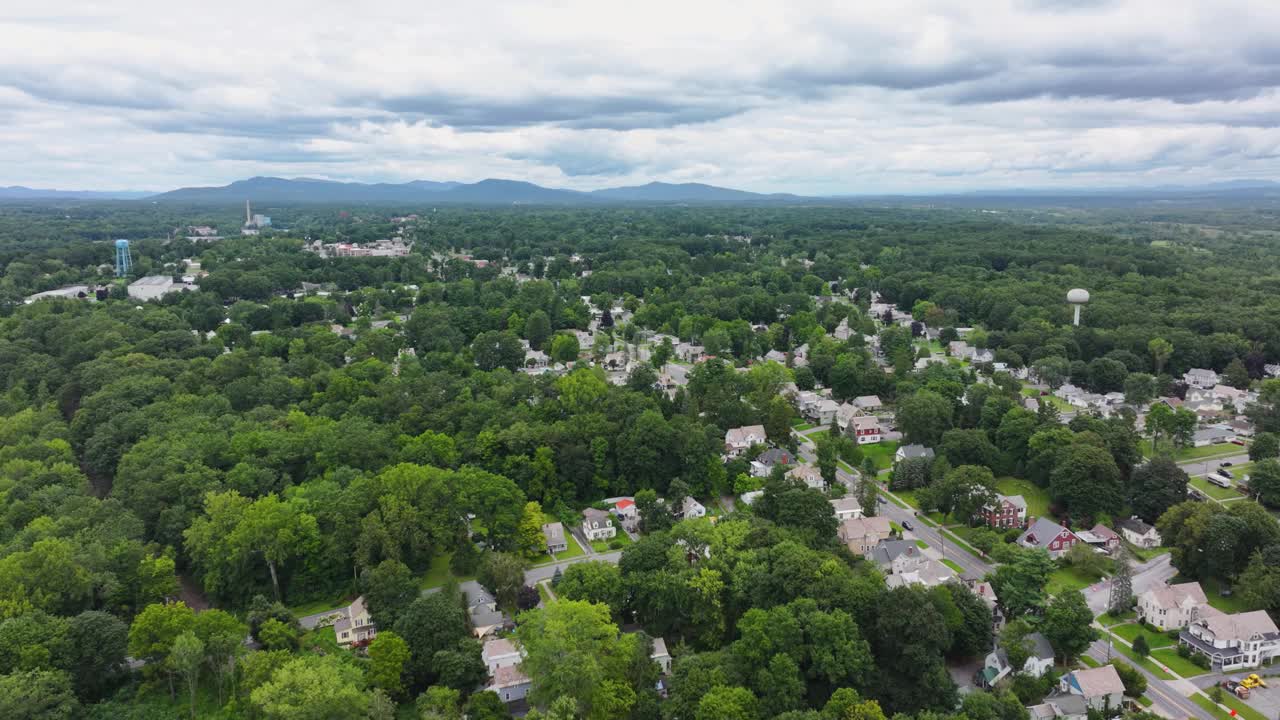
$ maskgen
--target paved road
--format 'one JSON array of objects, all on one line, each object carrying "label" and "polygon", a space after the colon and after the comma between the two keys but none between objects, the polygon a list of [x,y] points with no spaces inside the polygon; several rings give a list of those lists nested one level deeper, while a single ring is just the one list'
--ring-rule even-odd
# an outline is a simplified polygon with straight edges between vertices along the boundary
[{"label": "paved road", "polygon": [[[928,525],[917,517],[912,510],[904,509],[891,501],[878,504],[877,513],[901,525],[904,520],[910,522],[914,529],[904,532],[904,537],[920,539],[937,549],[945,557],[961,567],[965,578],[980,579],[993,570],[994,564],[982,561],[940,534],[937,528]],[[848,492],[856,492],[857,480],[854,476],[842,469],[837,468],[837,479],[844,484]],[[801,444],[798,453],[806,462],[817,464],[814,450],[807,445]]]},{"label": "paved road", "polygon": [[[1132,589],[1133,595],[1137,596],[1151,589],[1162,586],[1178,572],[1170,563],[1169,553],[1164,553],[1147,562],[1133,565]],[[1106,610],[1110,593],[1111,579],[1107,578],[1085,589],[1084,594],[1090,608],[1096,616]]]}]

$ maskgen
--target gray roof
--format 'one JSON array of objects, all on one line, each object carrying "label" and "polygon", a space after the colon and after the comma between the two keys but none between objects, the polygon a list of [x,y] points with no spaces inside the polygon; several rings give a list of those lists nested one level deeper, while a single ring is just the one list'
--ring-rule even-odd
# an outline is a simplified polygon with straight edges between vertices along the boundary
[{"label": "gray roof", "polygon": [[1032,653],[1033,657],[1052,660],[1055,656],[1055,652],[1051,644],[1043,634],[1037,632],[1026,636],[1025,640],[1030,640],[1033,648]]},{"label": "gray roof", "polygon": [[904,458],[930,457],[934,457],[934,450],[918,444],[913,444],[900,447],[898,452],[902,453]]},{"label": "gray roof", "polygon": [[766,465],[787,464],[794,462],[794,458],[789,452],[776,448],[772,448],[760,454],[756,459],[759,462]]},{"label": "gray roof", "polygon": [[913,540],[881,540],[872,551],[872,558],[878,565],[887,565],[902,555],[919,555],[919,548]]},{"label": "gray roof", "polygon": [[1146,535],[1155,528],[1140,519],[1134,518],[1119,520],[1116,525],[1122,529],[1131,531],[1141,535]]},{"label": "gray roof", "polygon": [[1034,546],[1045,546],[1061,533],[1066,528],[1047,518],[1042,516],[1035,521],[1019,538],[1020,542],[1031,543],[1034,536]]},{"label": "gray roof", "polygon": [[582,511],[582,514],[586,520],[603,522],[607,522],[610,517],[609,513],[605,511],[592,508],[587,508]]}]

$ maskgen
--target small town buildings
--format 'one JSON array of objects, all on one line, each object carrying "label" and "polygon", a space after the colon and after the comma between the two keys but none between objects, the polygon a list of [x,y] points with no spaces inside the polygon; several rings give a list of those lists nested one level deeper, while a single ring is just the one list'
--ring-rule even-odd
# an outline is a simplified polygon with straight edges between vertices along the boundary
[{"label": "small town buildings", "polygon": [[1228,672],[1244,668],[1255,668],[1280,654],[1280,631],[1265,610],[1234,614],[1208,613],[1192,621],[1180,635],[1180,642],[1191,650],[1209,657],[1211,668],[1216,672]]},{"label": "small town buildings", "polygon": [[842,522],[849,519],[859,518],[863,516],[863,510],[861,505],[857,498],[851,495],[847,495],[844,497],[830,500],[835,515],[837,520]]},{"label": "small town buildings", "polygon": [[1150,549],[1160,546],[1162,541],[1157,529],[1138,518],[1133,517],[1118,522],[1117,526],[1124,538],[1135,546],[1144,549]]},{"label": "small town buildings", "polygon": [[880,442],[882,438],[882,432],[879,420],[874,416],[864,415],[862,416],[854,417],[852,421],[853,433],[858,444],[872,444]]},{"label": "small town buildings", "polygon": [[995,503],[984,507],[978,514],[988,527],[1000,529],[1019,528],[1025,527],[1027,519],[1027,505],[1025,499],[1020,495],[997,495]]},{"label": "small town buildings", "polygon": [[1056,695],[1047,699],[1041,704],[1028,707],[1029,720],[1087,720],[1089,708],[1084,699],[1078,695]]},{"label": "small town buildings", "polygon": [[1060,682],[1060,692],[1069,695],[1082,697],[1089,708],[1100,711],[1122,708],[1124,685],[1112,664],[1099,667],[1072,671],[1063,676]]},{"label": "small town buildings", "polygon": [[349,647],[355,644],[363,644],[373,639],[377,633],[376,627],[373,623],[367,610],[363,596],[356,598],[346,610],[342,617],[335,621],[334,628],[336,641],[340,646]]},{"label": "small town buildings", "polygon": [[1040,678],[1054,666],[1055,653],[1050,643],[1043,634],[1037,632],[1026,636],[1024,639],[1031,652],[1022,668],[1015,670],[1010,664],[1005,647],[1000,647],[986,656],[983,669],[980,674],[980,681],[983,687],[990,688],[1009,675],[1017,672]]},{"label": "small town buildings", "polygon": [[825,426],[831,425],[840,407],[840,404],[829,398],[825,398],[818,402],[816,406],[812,411],[810,418],[817,424]]},{"label": "small town buildings", "polygon": [[934,449],[917,444],[899,446],[895,454],[895,461],[901,461],[907,459],[912,459],[922,457],[933,459],[935,456]]},{"label": "small town buildings", "polygon": [[767,440],[763,425],[754,425],[730,429],[726,431],[725,440],[725,455],[730,458],[738,457],[752,446],[764,444]]},{"label": "small town buildings", "polygon": [[1097,524],[1089,530],[1083,530],[1076,533],[1078,538],[1089,545],[1105,551],[1109,553],[1119,547],[1122,542],[1120,536],[1111,529],[1101,524]]},{"label": "small town buildings", "polygon": [[1138,618],[1161,631],[1166,631],[1185,628],[1201,614],[1201,608],[1208,607],[1205,592],[1197,581],[1153,588],[1139,595],[1136,606]]},{"label": "small town buildings", "polygon": [[864,412],[873,412],[882,408],[880,397],[873,395],[868,396],[862,396],[856,397],[852,403]]},{"label": "small town buildings", "polygon": [[163,275],[145,276],[129,284],[127,290],[129,297],[135,300],[144,301],[156,300],[170,293],[186,291],[195,289],[194,286],[183,283],[175,283],[171,276]]},{"label": "small town buildings", "polygon": [[41,292],[28,296],[24,300],[24,304],[31,304],[40,300],[51,299],[60,299],[96,300],[96,290],[86,285],[72,285],[56,289]]},{"label": "small town buildings", "polygon": [[889,539],[892,533],[892,528],[889,519],[881,516],[849,519],[843,522],[838,529],[838,538],[847,545],[851,552],[865,557],[870,555],[874,549],[881,541]]},{"label": "small town buildings", "polygon": [[787,478],[804,484],[811,489],[822,490],[826,488],[826,483],[817,467],[807,464],[802,464],[786,472]]},{"label": "small town buildings", "polygon": [[510,640],[503,638],[495,638],[484,641],[482,651],[482,659],[485,663],[490,674],[494,673],[499,667],[511,667],[519,665],[522,659],[522,654]]},{"label": "small town buildings", "polygon": [[639,517],[638,509],[633,498],[628,497],[617,500],[614,504],[614,515],[625,529],[634,530],[635,526],[638,521]]},{"label": "small town buildings", "polygon": [[768,477],[775,466],[780,465],[784,466],[794,464],[796,458],[788,451],[776,448],[772,448],[762,453],[751,463],[750,474],[755,477]]},{"label": "small town buildings", "polygon": [[651,660],[657,664],[664,675],[669,674],[671,670],[672,658],[667,649],[664,638],[660,637],[656,637],[652,639],[653,648],[650,656]]},{"label": "small town buildings", "polygon": [[769,350],[763,357],[764,362],[776,362],[785,365],[787,361],[787,357],[785,353],[777,350]]},{"label": "small town buildings", "polygon": [[1219,375],[1211,369],[1192,368],[1183,374],[1183,381],[1188,385],[1192,387],[1204,389],[1211,389],[1220,383]]},{"label": "small town buildings", "polygon": [[496,599],[481,587],[477,585],[465,591],[468,611],[474,635],[478,638],[483,638],[495,632],[506,624],[506,617],[497,607]]},{"label": "small town buildings", "polygon": [[568,549],[568,542],[562,522],[553,522],[542,525],[542,531],[545,539],[547,552],[553,554],[563,552]]},{"label": "small town buildings", "polygon": [[[1235,435],[1233,431],[1228,428],[1222,427],[1209,427],[1196,430],[1193,434],[1193,447],[1206,447],[1210,445],[1226,443],[1230,441]],[[1212,416],[1217,417],[1219,411],[1212,411]]]},{"label": "small town buildings", "polygon": [[521,670],[519,666],[502,666],[493,671],[489,682],[484,689],[494,693],[505,703],[514,703],[524,700],[528,695],[531,685],[531,681]]},{"label": "small town buildings", "polygon": [[707,512],[705,507],[692,497],[686,496],[683,500],[678,509],[677,516],[681,519],[695,519],[705,517]]},{"label": "small town buildings", "polygon": [[1066,553],[1079,539],[1072,531],[1045,517],[1041,517],[1036,519],[1017,541],[1020,545],[1030,548],[1038,548],[1046,550],[1050,556],[1056,558]]},{"label": "small town buildings", "polygon": [[617,530],[613,523],[611,513],[593,508],[587,508],[582,511],[583,518],[582,531],[584,536],[591,541],[613,539],[616,535]]}]

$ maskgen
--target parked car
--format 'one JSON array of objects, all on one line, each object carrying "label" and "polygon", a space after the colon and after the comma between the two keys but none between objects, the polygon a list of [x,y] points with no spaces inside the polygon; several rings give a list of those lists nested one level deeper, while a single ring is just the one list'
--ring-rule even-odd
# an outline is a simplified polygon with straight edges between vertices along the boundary
[{"label": "parked car", "polygon": [[1238,438],[1230,440],[1230,443],[1240,446],[1244,446],[1246,444],[1245,441]]},{"label": "parked car", "polygon": [[1221,463],[1220,463],[1219,467],[1224,468],[1233,466],[1233,463],[1230,461],[1225,461]]},{"label": "parked car", "polygon": [[1232,471],[1224,468],[1220,468],[1217,472],[1222,475],[1229,478],[1234,478]]},{"label": "parked car", "polygon": [[910,531],[914,530],[913,525],[909,521],[905,520],[900,524],[904,529]]}]

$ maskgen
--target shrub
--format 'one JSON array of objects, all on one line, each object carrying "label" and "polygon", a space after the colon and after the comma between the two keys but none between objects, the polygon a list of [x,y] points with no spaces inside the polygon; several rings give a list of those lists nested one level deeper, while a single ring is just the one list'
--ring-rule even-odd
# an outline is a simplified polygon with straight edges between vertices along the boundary
[{"label": "shrub", "polygon": [[1138,635],[1132,644],[1132,649],[1135,654],[1140,657],[1147,657],[1150,653],[1150,648],[1144,635]]},{"label": "shrub", "polygon": [[608,545],[609,549],[618,550],[624,547],[624,543],[620,540],[615,538],[609,541]]},{"label": "shrub", "polygon": [[1203,669],[1209,669],[1210,663],[1208,656],[1196,653],[1191,659],[1194,664]]}]

